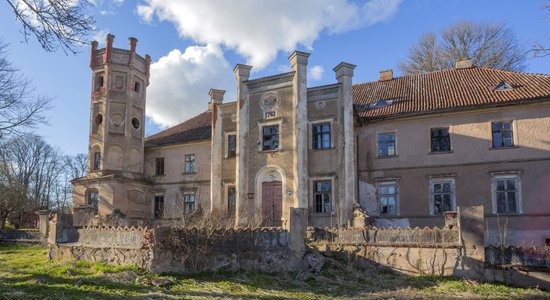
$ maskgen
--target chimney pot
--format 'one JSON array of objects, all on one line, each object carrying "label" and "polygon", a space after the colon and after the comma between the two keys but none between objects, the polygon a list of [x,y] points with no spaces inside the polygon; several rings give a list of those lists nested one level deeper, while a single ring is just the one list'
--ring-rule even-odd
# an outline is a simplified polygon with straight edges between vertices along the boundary
[{"label": "chimney pot", "polygon": [[380,81],[388,81],[393,79],[393,70],[391,69],[387,69],[389,70],[384,70],[380,71]]}]

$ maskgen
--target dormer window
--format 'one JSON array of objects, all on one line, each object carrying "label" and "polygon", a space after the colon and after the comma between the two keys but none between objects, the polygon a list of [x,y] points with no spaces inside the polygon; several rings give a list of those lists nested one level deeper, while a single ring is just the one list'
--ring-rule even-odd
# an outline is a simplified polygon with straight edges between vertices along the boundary
[{"label": "dormer window", "polygon": [[369,104],[369,108],[380,108],[388,106],[393,104],[393,100],[387,100],[381,99],[377,101],[377,102]]},{"label": "dormer window", "polygon": [[505,81],[503,80],[495,87],[495,91],[504,91],[513,90],[513,87]]}]

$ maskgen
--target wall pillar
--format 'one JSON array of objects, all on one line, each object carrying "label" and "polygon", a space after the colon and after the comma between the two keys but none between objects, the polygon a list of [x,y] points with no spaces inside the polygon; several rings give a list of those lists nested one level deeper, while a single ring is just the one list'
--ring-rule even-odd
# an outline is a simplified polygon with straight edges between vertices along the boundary
[{"label": "wall pillar", "polygon": [[301,258],[305,252],[305,242],[307,223],[307,212],[306,208],[290,208],[290,221],[288,243],[290,250],[297,256]]},{"label": "wall pillar", "polygon": [[484,271],[485,256],[484,239],[485,226],[484,219],[484,208],[481,204],[480,206],[462,207],[458,207],[457,212],[458,215],[459,237],[463,252],[461,268],[459,270],[460,275],[475,278],[480,278]]},{"label": "wall pillar", "polygon": [[247,194],[249,193],[248,180],[248,146],[247,148],[249,130],[248,95],[248,91],[247,87],[244,83],[249,77],[252,66],[237,64],[234,69],[237,83],[237,130],[238,134],[237,147],[236,176],[236,188],[237,192],[236,207],[236,213],[235,218],[237,226],[241,225],[245,225],[251,221],[251,215],[253,207],[249,202]]},{"label": "wall pillar", "polygon": [[47,210],[40,210],[35,213],[38,215],[39,219],[38,226],[39,226],[39,230],[41,237],[41,243],[43,244],[47,244],[49,229],[49,211]]},{"label": "wall pillar", "polygon": [[359,207],[357,199],[357,174],[356,151],[356,138],[354,122],[354,114],[352,92],[352,81],[355,65],[343,62],[333,69],[336,75],[336,80],[340,83],[339,116],[341,119],[341,124],[338,148],[342,164],[339,181],[339,185],[340,189],[338,202],[339,216],[338,214],[339,225],[343,226],[351,220],[353,216],[353,207]]},{"label": "wall pillar", "polygon": [[223,103],[223,98],[225,90],[210,89],[209,94],[211,98],[209,105],[209,109],[211,110],[212,116],[211,163],[211,202],[210,213],[225,213],[224,205],[222,181],[222,162],[224,141],[223,137],[221,113],[217,106]]},{"label": "wall pillar", "polygon": [[295,205],[298,207],[307,209],[308,205],[308,172],[307,168],[308,162],[308,128],[307,105],[307,68],[309,53],[294,51],[289,58],[293,71],[295,72],[293,82],[293,120],[294,132],[293,145],[296,153],[293,165]]}]

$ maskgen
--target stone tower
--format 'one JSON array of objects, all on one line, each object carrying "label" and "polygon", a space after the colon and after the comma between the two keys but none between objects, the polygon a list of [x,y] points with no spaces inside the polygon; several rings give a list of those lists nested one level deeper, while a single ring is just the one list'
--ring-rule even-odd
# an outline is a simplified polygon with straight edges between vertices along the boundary
[{"label": "stone tower", "polygon": [[151,59],[147,54],[144,58],[136,54],[137,38],[129,37],[129,50],[113,48],[114,35],[108,34],[106,38],[106,47],[102,49],[97,49],[98,44],[95,40],[91,45],[90,67],[92,71],[92,84],[88,168],[89,176],[102,176],[114,174],[129,178],[139,178],[143,176],[144,152],[144,124],[146,93],[146,88],[149,83],[149,68]]},{"label": "stone tower", "polygon": [[151,60],[149,56],[142,57],[136,54],[137,39],[129,37],[129,50],[113,48],[114,36],[109,34],[106,38],[106,47],[100,50],[95,40],[91,45],[90,67],[92,71],[92,90],[91,97],[88,171],[85,177],[73,179],[73,209],[75,225],[86,225],[95,219],[108,217],[116,212],[123,217],[129,224],[140,225],[151,217],[152,212],[149,193],[150,185],[144,178],[144,124],[146,97],[146,88],[149,83],[149,69]]}]

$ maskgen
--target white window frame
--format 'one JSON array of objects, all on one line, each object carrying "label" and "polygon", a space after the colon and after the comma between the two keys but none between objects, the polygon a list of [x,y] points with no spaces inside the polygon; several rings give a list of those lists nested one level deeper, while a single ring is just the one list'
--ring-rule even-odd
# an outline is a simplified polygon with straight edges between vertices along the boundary
[{"label": "white window frame", "polygon": [[[329,216],[335,213],[335,191],[334,176],[322,176],[320,177],[311,177],[309,181],[309,190],[311,194],[310,198],[310,202],[311,214],[314,216]],[[316,206],[314,195],[315,197],[314,186],[314,182],[316,182],[317,181],[330,181],[331,183],[331,190],[330,194],[331,198],[331,211],[329,212],[318,213],[315,209],[315,204]]]},{"label": "white window frame", "polygon": [[[379,132],[377,133],[375,138],[376,148],[376,157],[379,158],[388,158],[397,157],[398,155],[398,146],[397,131],[386,131],[382,132]],[[392,155],[388,155],[382,156],[380,155],[380,151],[379,136],[383,134],[394,134],[394,154]]]},{"label": "white window frame", "polygon": [[[492,203],[492,209],[493,213],[498,214],[518,214],[523,213],[522,204],[522,190],[520,172],[512,172],[508,173],[492,173],[491,187]],[[517,212],[504,212],[498,213],[497,197],[497,180],[508,180],[512,179],[516,181],[516,194],[517,208]]]},{"label": "white window frame", "polygon": [[[224,158],[228,158],[237,157],[238,155],[238,135],[236,131],[231,131],[233,132],[225,132],[224,135],[224,145],[225,149]],[[236,143],[235,156],[229,156],[229,136],[231,135],[235,135],[236,141]]]},{"label": "white window frame", "polygon": [[[258,122],[258,151],[263,152],[275,152],[282,151],[283,147],[282,136],[282,118],[277,118],[279,119],[276,119],[264,122]],[[263,150],[263,127],[273,126],[278,124],[279,128],[279,133],[278,131],[279,139],[279,144],[277,149],[271,150]]]},{"label": "white window frame", "polygon": [[[183,212],[186,214],[195,212],[197,209],[197,205],[196,192],[192,191],[185,191],[184,190],[182,199],[183,201]],[[186,196],[189,196],[187,195],[192,195],[193,197],[193,209],[192,211],[188,211],[186,205],[188,204],[186,203],[191,203],[191,201],[186,201]]]},{"label": "white window frame", "polygon": [[[196,154],[194,153],[184,154],[184,174],[194,174],[197,172],[196,159]],[[192,156],[193,158],[193,170],[189,171],[187,168],[187,157],[189,157]]]},{"label": "white window frame", "polygon": [[[399,182],[396,180],[382,180],[384,181],[380,181],[376,182],[376,195],[378,207],[378,214],[381,216],[397,216],[400,214],[399,207]],[[395,198],[395,212],[394,214],[386,213],[382,213],[382,207],[381,198],[380,187],[384,185],[395,185],[396,189]]]},{"label": "white window frame", "polygon": [[456,192],[455,177],[434,177],[430,179],[429,183],[430,199],[430,214],[437,216],[444,215],[445,211],[441,211],[441,213],[435,213],[434,206],[435,208],[434,189],[434,185],[439,184],[450,183],[451,189],[451,211],[456,211]]},{"label": "white window frame", "polygon": [[[335,134],[334,127],[334,120],[335,119],[332,118],[328,119],[324,119],[312,121],[309,122],[309,136],[309,142],[308,142],[310,151],[311,150],[326,150],[333,149],[335,146],[334,138]],[[313,126],[322,123],[329,123],[330,125],[330,147],[328,148],[313,149]]]}]

